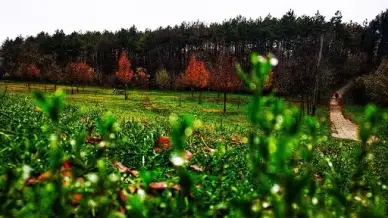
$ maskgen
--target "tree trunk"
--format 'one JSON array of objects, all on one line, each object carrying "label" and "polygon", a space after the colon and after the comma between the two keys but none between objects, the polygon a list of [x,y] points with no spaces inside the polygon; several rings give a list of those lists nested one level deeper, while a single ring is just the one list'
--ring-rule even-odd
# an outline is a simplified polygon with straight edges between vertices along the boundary
[{"label": "tree trunk", "polygon": [[76,88],[76,92],[79,93],[79,89],[77,84]]},{"label": "tree trunk", "polygon": [[199,104],[203,103],[201,101],[201,95],[202,91],[201,90],[199,91],[198,104]]},{"label": "tree trunk", "polygon": [[220,97],[220,92],[216,93],[218,94],[218,100]]},{"label": "tree trunk", "polygon": [[46,93],[47,92],[47,88],[45,83],[44,88]]},{"label": "tree trunk", "polygon": [[72,85],[71,87],[71,92],[72,96],[74,94],[74,90]]},{"label": "tree trunk", "polygon": [[32,89],[30,87],[30,86],[29,82],[28,84],[27,82],[28,90]]},{"label": "tree trunk", "polygon": [[125,100],[129,99],[128,98],[127,93],[127,85],[125,85]]},{"label": "tree trunk", "polygon": [[55,82],[54,87],[54,91],[56,91],[57,87],[56,89],[57,85]]},{"label": "tree trunk", "polygon": [[301,97],[301,100],[300,105],[301,115],[303,115],[305,111],[304,102],[304,95],[302,93]]},{"label": "tree trunk", "polygon": [[181,106],[182,98],[182,92],[180,92],[179,97],[179,106]]},{"label": "tree trunk", "polygon": [[227,94],[228,93],[224,92],[224,108],[223,112],[226,113],[226,104],[227,98]]},{"label": "tree trunk", "polygon": [[320,48],[318,56],[317,64],[316,69],[316,76],[315,81],[313,94],[312,98],[312,104],[311,115],[315,115],[317,105],[319,89],[319,79],[318,75],[319,71],[319,67],[321,60],[322,56],[323,42],[323,35],[321,35],[320,42]]},{"label": "tree trunk", "polygon": [[240,92],[237,93],[239,94],[238,101],[238,109],[240,109],[241,100],[240,93]]}]

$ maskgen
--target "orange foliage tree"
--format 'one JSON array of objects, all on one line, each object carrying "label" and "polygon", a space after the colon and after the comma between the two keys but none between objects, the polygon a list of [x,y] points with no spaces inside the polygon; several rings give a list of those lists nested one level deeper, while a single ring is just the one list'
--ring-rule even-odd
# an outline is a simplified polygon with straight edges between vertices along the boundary
[{"label": "orange foliage tree", "polygon": [[[200,89],[204,88],[208,85],[210,74],[210,73],[207,69],[204,62],[200,60],[198,60],[195,56],[191,56],[190,60],[189,61],[188,66],[185,72],[186,74],[188,84],[193,88],[197,88]],[[201,97],[200,99],[201,92],[199,95],[199,103],[201,103]]]},{"label": "orange foliage tree", "polygon": [[29,90],[30,88],[29,80],[30,81],[37,80],[40,76],[41,75],[40,72],[41,72],[39,68],[34,64],[31,64],[27,66],[23,72],[24,75],[23,76],[27,79],[28,83],[27,84]]},{"label": "orange foliage tree", "polygon": [[76,84],[77,94],[79,91],[78,87],[81,83],[85,85],[93,80],[95,74],[93,69],[89,65],[84,62],[74,62],[69,64],[67,68],[68,74],[68,79],[72,85],[72,94],[74,93],[73,88],[73,84]]},{"label": "orange foliage tree", "polygon": [[125,101],[127,98],[127,85],[131,83],[134,74],[132,69],[131,68],[131,63],[126,52],[124,51],[123,51],[120,56],[118,62],[118,69],[116,73],[115,72],[116,77],[120,82],[125,84]]},{"label": "orange foliage tree", "polygon": [[137,68],[136,69],[136,77],[135,75],[136,86],[143,89],[147,89],[149,85],[149,74],[146,73],[146,69],[142,68],[143,67],[139,67]]},{"label": "orange foliage tree", "polygon": [[116,73],[115,74],[119,81],[125,84],[127,84],[131,83],[133,76],[133,71],[131,68],[131,64],[130,60],[129,60],[126,52],[122,52],[119,58],[118,63],[118,69]]},{"label": "orange foliage tree", "polygon": [[234,91],[242,87],[243,85],[242,81],[238,76],[236,73],[235,66],[235,58],[231,57],[228,55],[219,55],[216,62],[214,67],[212,69],[211,77],[210,82],[210,86],[216,90],[224,93],[224,112],[226,112],[226,106],[227,96],[226,96],[228,91]]}]

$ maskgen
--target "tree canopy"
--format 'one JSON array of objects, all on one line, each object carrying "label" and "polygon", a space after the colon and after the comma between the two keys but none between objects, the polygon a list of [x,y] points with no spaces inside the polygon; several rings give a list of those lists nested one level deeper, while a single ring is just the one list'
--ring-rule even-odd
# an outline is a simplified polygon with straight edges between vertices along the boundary
[{"label": "tree canopy", "polygon": [[[135,72],[138,67],[146,69],[151,87],[156,87],[156,73],[161,69],[166,69],[173,83],[180,73],[186,70],[191,56],[196,56],[199,60],[203,60],[207,67],[214,65],[222,51],[227,51],[244,69],[249,70],[250,66],[249,54],[253,51],[264,54],[273,53],[279,60],[279,64],[274,71],[274,85],[278,92],[286,94],[301,94],[311,91],[316,85],[316,79],[326,78],[330,75],[331,81],[319,85],[319,90],[325,90],[344,83],[356,76],[374,72],[379,65],[382,59],[388,55],[388,10],[378,15],[372,21],[361,24],[350,22],[343,22],[341,12],[337,12],[332,18],[326,18],[317,12],[314,16],[297,16],[291,10],[281,17],[276,18],[269,15],[263,18],[251,19],[240,16],[217,23],[205,24],[201,22],[184,22],[179,25],[163,27],[153,30],[140,31],[134,26],[114,32],[106,31],[102,32],[90,31],[84,33],[76,32],[65,34],[62,30],[58,30],[52,35],[44,32],[25,38],[21,36],[3,41],[0,51],[2,70],[12,77],[20,77],[19,66],[23,64],[25,66],[34,65],[41,70],[41,77],[47,80],[63,81],[60,76],[51,75],[50,67],[55,66],[54,72],[60,74],[64,72],[69,63],[81,61],[92,67],[96,74],[96,83],[105,85],[114,74],[120,71],[119,59],[125,51],[131,61],[130,71]],[[296,84],[304,89],[296,89]],[[321,62],[316,65],[319,56]],[[300,68],[300,63],[304,63],[304,67]]]}]

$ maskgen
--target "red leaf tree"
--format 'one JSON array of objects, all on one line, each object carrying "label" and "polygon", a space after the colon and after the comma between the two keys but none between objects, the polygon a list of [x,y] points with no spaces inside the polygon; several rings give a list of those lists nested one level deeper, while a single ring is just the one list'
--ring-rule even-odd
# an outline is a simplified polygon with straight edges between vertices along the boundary
[{"label": "red leaf tree", "polygon": [[125,84],[127,84],[131,83],[133,76],[133,71],[131,68],[131,63],[126,52],[122,52],[119,58],[118,63],[118,69],[116,73],[115,74],[119,81]]},{"label": "red leaf tree", "polygon": [[[27,81],[32,81],[36,80],[40,77],[41,73],[40,74],[41,70],[34,64],[31,64],[27,66],[23,72],[23,77],[27,79]],[[29,82],[26,84],[28,85],[28,89],[30,89],[30,85]]]},{"label": "red leaf tree", "polygon": [[131,68],[131,63],[126,52],[124,51],[123,51],[120,56],[118,62],[118,69],[116,73],[115,72],[116,77],[121,83],[125,84],[125,100],[127,99],[127,95],[126,88],[127,90],[127,85],[131,83],[134,74],[132,69]]},{"label": "red leaf tree", "polygon": [[143,67],[138,67],[136,70],[136,74],[135,78],[136,86],[143,89],[147,89],[149,85],[149,74],[146,73],[146,69],[142,68]]},{"label": "red leaf tree", "polygon": [[235,58],[231,57],[228,55],[219,55],[215,64],[215,65],[212,70],[210,82],[210,86],[216,90],[224,93],[224,112],[226,112],[226,103],[227,99],[226,98],[227,92],[234,91],[242,87],[243,84],[241,79],[240,79],[236,73],[235,66]]},{"label": "red leaf tree", "polygon": [[[188,83],[192,88],[196,88],[200,89],[204,88],[208,85],[210,74],[206,67],[204,62],[200,60],[198,60],[195,56],[191,56],[187,69],[185,71]],[[199,95],[199,103],[201,103],[200,94]]]},{"label": "red leaf tree", "polygon": [[[72,85],[75,84],[77,89],[77,93],[79,92],[78,87],[80,84],[84,84],[90,83],[93,79],[95,74],[93,69],[87,64],[84,62],[74,62],[69,64],[67,68],[68,74],[68,79]],[[72,86],[72,94],[74,93],[73,88]]]}]

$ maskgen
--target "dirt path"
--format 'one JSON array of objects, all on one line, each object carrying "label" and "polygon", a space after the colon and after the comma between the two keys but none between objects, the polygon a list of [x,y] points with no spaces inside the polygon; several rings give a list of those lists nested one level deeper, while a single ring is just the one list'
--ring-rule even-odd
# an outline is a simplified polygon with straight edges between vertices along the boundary
[{"label": "dirt path", "polygon": [[330,110],[331,130],[332,134],[331,132],[332,137],[344,139],[358,140],[358,125],[349,120],[344,117],[341,104],[340,105],[340,101],[341,95],[337,100],[333,95],[333,97],[330,102]]},{"label": "dirt path", "polygon": [[358,125],[349,120],[344,117],[341,102],[343,94],[353,85],[353,82],[350,82],[342,88],[336,92],[338,93],[337,99],[335,95],[333,96],[330,102],[330,113],[331,129],[331,133],[332,137],[339,138],[343,139],[358,140]]}]

